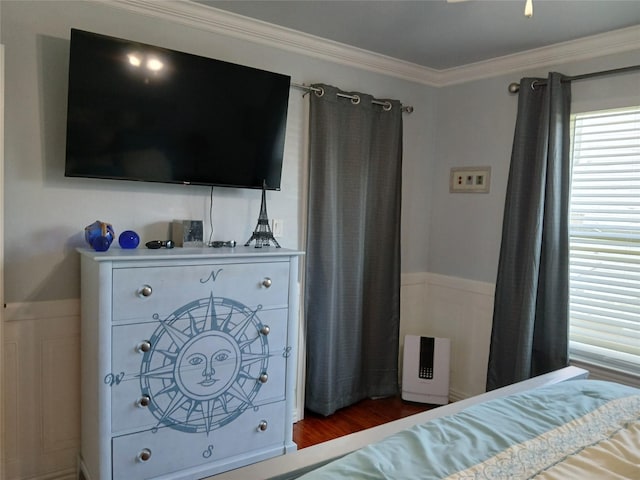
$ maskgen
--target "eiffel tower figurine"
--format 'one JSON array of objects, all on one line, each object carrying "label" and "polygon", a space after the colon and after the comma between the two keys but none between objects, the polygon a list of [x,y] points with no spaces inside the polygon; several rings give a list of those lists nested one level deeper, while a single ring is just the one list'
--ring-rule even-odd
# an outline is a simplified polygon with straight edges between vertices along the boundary
[{"label": "eiffel tower figurine", "polygon": [[251,237],[245,244],[245,246],[249,246],[252,240],[256,240],[255,248],[270,247],[270,240],[275,244],[276,248],[280,248],[280,246],[274,237],[271,228],[270,228],[266,205],[266,182],[263,181],[261,206],[258,220],[256,228]]}]

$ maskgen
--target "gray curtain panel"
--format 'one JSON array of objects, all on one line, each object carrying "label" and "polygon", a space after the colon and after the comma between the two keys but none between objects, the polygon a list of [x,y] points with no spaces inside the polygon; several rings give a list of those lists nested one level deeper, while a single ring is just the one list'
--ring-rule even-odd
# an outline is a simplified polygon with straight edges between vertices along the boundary
[{"label": "gray curtain panel", "polygon": [[340,91],[328,85],[313,85],[323,89],[324,95],[310,94],[310,160],[308,216],[308,237],[306,251],[305,303],[307,330],[306,408],[325,416],[365,398],[394,395],[398,390],[398,352],[400,304],[400,223],[401,201],[402,114],[399,101],[391,101],[392,108],[388,111],[373,103],[370,95],[358,93],[360,103],[336,96]]},{"label": "gray curtain panel", "polygon": [[570,179],[570,142],[569,137],[571,92],[570,83],[561,81],[563,77],[557,73],[550,73],[545,85],[539,85],[546,80],[529,78],[521,79],[517,117],[505,206],[501,247],[496,285],[491,343],[486,389],[491,390],[566,366],[568,361],[568,206]]}]

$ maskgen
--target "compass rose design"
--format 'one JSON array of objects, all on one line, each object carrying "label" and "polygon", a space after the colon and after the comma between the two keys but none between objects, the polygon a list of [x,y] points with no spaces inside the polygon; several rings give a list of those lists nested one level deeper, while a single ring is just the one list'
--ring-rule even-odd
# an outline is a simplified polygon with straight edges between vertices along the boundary
[{"label": "compass rose design", "polygon": [[210,432],[231,422],[249,408],[256,408],[252,403],[262,385],[259,379],[267,371],[269,352],[267,337],[259,332],[264,326],[257,316],[260,306],[255,311],[238,302],[227,298],[211,296],[199,299],[182,306],[164,320],[154,315],[159,324],[149,341],[153,347],[143,355],[139,377],[142,393],[149,398],[149,409],[158,421],[156,428],[162,425],[189,433]]}]

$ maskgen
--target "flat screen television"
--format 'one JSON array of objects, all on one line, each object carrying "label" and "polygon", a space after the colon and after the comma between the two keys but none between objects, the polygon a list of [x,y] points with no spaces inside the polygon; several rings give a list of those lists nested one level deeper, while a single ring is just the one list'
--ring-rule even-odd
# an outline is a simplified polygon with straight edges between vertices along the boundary
[{"label": "flat screen television", "polygon": [[65,176],[251,188],[280,189],[290,82],[290,76],[80,30],[72,28],[70,50]]}]

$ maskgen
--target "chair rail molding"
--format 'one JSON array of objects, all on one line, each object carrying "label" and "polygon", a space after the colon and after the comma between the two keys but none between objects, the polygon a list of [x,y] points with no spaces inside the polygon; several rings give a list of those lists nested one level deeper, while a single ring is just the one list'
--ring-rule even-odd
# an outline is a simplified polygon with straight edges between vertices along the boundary
[{"label": "chair rail molding", "polygon": [[30,320],[36,320],[46,318],[52,318],[78,316],[80,315],[80,299],[69,299],[67,300],[39,301],[40,302],[19,302],[6,304],[4,311],[5,322],[12,322]]}]

